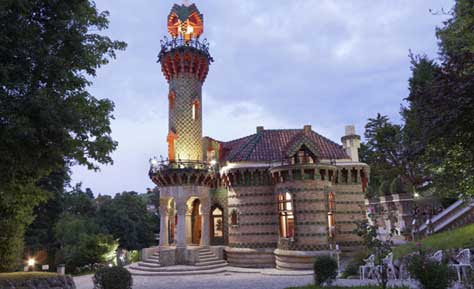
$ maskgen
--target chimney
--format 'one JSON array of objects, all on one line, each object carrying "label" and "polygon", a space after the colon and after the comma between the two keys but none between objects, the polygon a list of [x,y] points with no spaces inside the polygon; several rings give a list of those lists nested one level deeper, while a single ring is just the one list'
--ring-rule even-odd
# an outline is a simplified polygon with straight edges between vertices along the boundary
[{"label": "chimney", "polygon": [[257,126],[256,129],[257,134],[263,132],[264,130],[264,126]]},{"label": "chimney", "polygon": [[360,136],[356,134],[354,125],[348,125],[346,126],[345,127],[345,134],[341,139],[342,144],[347,154],[351,159],[354,162],[359,162],[359,151],[358,151],[360,147]]},{"label": "chimney", "polygon": [[304,125],[303,129],[304,133],[310,133],[312,129],[312,126],[310,125]]}]

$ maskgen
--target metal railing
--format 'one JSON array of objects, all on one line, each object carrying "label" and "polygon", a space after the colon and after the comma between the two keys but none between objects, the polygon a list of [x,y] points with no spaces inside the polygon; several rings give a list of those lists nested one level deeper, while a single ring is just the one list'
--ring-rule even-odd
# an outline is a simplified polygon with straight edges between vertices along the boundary
[{"label": "metal railing", "polygon": [[150,161],[150,171],[149,169],[150,174],[156,173],[156,172],[164,170],[187,170],[185,169],[214,171],[217,167],[207,162],[196,160],[184,160],[180,159],[176,160],[159,160],[155,158],[151,158]]},{"label": "metal railing", "polygon": [[209,44],[206,38],[201,42],[197,39],[186,40],[182,37],[174,38],[169,39],[167,36],[164,36],[164,40],[160,40],[161,49],[158,55],[158,63],[162,60],[163,55],[172,50],[183,47],[191,47],[196,49],[200,51],[208,57],[209,62],[213,62],[213,58],[211,56],[209,52]]}]

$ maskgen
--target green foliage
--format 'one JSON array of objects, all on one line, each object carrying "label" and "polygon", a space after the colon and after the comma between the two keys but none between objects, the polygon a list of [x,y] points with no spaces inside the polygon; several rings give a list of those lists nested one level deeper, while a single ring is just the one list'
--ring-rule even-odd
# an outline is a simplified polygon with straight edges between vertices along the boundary
[{"label": "green foliage", "polygon": [[451,16],[436,32],[440,51],[440,63],[436,63],[425,56],[412,57],[412,66],[413,74],[410,84],[409,107],[407,111],[407,122],[413,127],[417,127],[421,140],[416,149],[423,152],[421,164],[424,168],[429,179],[438,193],[457,197],[460,193],[469,196],[474,195],[474,135],[472,134],[474,107],[474,2],[469,0],[456,0],[453,8],[450,12]]},{"label": "green foliage", "polygon": [[448,266],[447,262],[439,262],[429,259],[427,253],[420,250],[420,254],[411,256],[408,265],[408,269],[412,277],[417,280],[420,284],[422,289],[447,289],[451,283],[453,279],[452,272]]},{"label": "green foliage", "polygon": [[157,217],[147,211],[145,201],[135,192],[124,192],[120,194],[116,194],[114,198],[104,202],[100,207],[97,213],[97,219],[99,224],[105,228],[108,233],[112,234],[114,238],[119,239],[120,247],[129,250],[136,250],[151,246],[155,243],[154,231],[158,228],[158,221]]},{"label": "green foliage", "polygon": [[469,269],[466,278],[466,280],[463,280],[462,289],[474,289],[474,271],[473,269]]},{"label": "green foliage", "polygon": [[364,250],[361,250],[356,253],[346,266],[344,271],[342,275],[342,278],[346,278],[352,276],[358,276],[359,274],[359,270],[360,266],[364,265],[364,259],[366,259],[369,255],[368,251]]},{"label": "green foliage", "polygon": [[398,258],[409,254],[410,253],[417,251],[418,248],[417,243],[421,244],[423,247],[430,248],[433,250],[445,250],[449,249],[470,248],[474,247],[474,224],[466,226],[450,231],[443,232],[431,235],[419,241],[415,242],[411,242],[394,248],[394,258]]},{"label": "green foliage", "polygon": [[110,121],[112,117],[113,103],[106,99],[98,99],[88,93],[86,89],[91,83],[88,79],[96,74],[96,70],[115,56],[115,51],[124,49],[126,44],[93,32],[107,29],[108,23],[108,12],[98,12],[94,3],[89,1],[44,1],[8,0],[0,2],[0,149],[0,224],[3,239],[0,243],[0,271],[13,270],[21,254],[22,242],[26,226],[33,221],[33,209],[52,194],[39,183],[41,179],[73,163],[84,165],[91,169],[97,169],[97,163],[113,163],[110,154],[117,145],[110,135]]},{"label": "green foliage", "polygon": [[140,251],[136,250],[132,250],[131,252],[130,250],[129,261],[130,263],[134,263],[140,261]]},{"label": "green foliage", "polygon": [[[367,220],[363,220],[356,223],[357,228],[353,231],[359,236],[362,237],[364,244],[368,248],[369,252],[375,256],[375,265],[381,266],[380,274],[377,274],[376,277],[379,284],[382,289],[386,289],[388,282],[388,271],[387,264],[382,259],[392,252],[393,241],[392,243],[391,238],[393,235],[393,231],[388,234],[388,238],[386,240],[382,240],[378,238],[377,227],[369,224]],[[373,218],[374,216],[369,215],[370,218]]]},{"label": "green foliage", "polygon": [[105,267],[100,269],[94,274],[93,279],[94,285],[94,289],[132,289],[133,280],[131,275],[129,271],[125,268],[115,266],[117,267]]},{"label": "green foliage", "polygon": [[61,246],[61,254],[68,270],[73,270],[77,267],[97,263],[103,263],[113,261],[118,244],[113,238],[113,236],[101,233],[100,227],[91,218],[74,215],[66,214],[61,219],[55,226],[56,237]]},{"label": "green foliage", "polygon": [[317,256],[314,262],[313,268],[314,270],[314,276],[315,284],[318,285],[329,284],[337,277],[338,265],[335,259],[328,255],[323,255],[321,256]]},{"label": "green foliage", "polygon": [[43,278],[47,278],[56,277],[59,275],[55,273],[45,272],[15,272],[13,273],[0,273],[0,281],[5,280],[25,280]]}]

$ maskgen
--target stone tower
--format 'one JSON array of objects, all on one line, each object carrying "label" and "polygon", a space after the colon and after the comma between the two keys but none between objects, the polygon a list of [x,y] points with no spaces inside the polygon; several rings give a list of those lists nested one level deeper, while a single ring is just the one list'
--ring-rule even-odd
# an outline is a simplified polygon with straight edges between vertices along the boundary
[{"label": "stone tower", "polygon": [[173,39],[165,39],[162,43],[162,48],[159,55],[162,71],[169,84],[169,127],[167,139],[168,145],[168,160],[173,161],[179,160],[196,161],[202,161],[202,86],[208,73],[209,65],[213,60],[209,53],[206,41],[202,42],[198,40],[203,31],[203,16],[194,4],[187,6],[174,4],[168,18],[168,31]]},{"label": "stone tower", "polygon": [[203,16],[194,4],[190,5],[180,5],[174,4],[167,19],[167,27],[171,38],[166,37],[161,42],[161,49],[157,58],[163,73],[169,84],[168,96],[169,100],[169,121],[167,141],[168,145],[168,158],[160,162],[155,158],[151,160],[150,177],[160,190],[160,255],[161,265],[186,264],[190,265],[196,263],[196,251],[188,251],[187,246],[192,245],[208,246],[210,241],[210,193],[211,187],[215,186],[217,177],[214,168],[203,160],[202,129],[202,86],[208,73],[209,65],[213,60],[209,53],[207,40],[200,41],[199,38],[203,31]]}]

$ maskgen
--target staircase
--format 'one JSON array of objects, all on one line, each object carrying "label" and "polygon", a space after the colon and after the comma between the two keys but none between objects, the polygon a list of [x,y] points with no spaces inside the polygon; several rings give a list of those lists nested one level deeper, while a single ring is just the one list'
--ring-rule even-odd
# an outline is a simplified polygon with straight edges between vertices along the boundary
[{"label": "staircase", "polygon": [[193,265],[185,265],[161,266],[160,262],[159,251],[156,252],[146,260],[131,265],[127,268],[131,273],[132,275],[151,276],[161,276],[184,275],[213,274],[225,272],[225,268],[228,263],[224,260],[220,259],[211,251],[209,247],[200,247],[198,250],[198,261]]},{"label": "staircase", "polygon": [[[433,230],[433,234],[445,230],[453,229],[464,223],[463,221],[468,223],[472,223],[472,217],[474,214],[474,201],[468,201],[460,199],[438,214],[432,217],[431,222]],[[428,230],[428,224],[429,220],[428,220],[418,228],[418,233],[426,233]],[[466,218],[467,220],[462,220]]]}]

